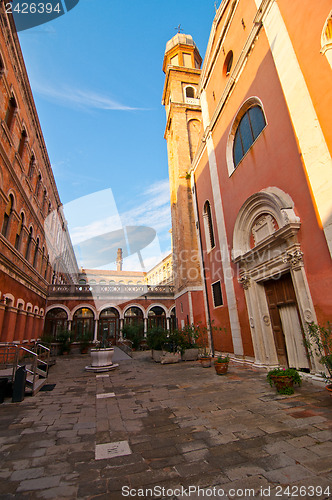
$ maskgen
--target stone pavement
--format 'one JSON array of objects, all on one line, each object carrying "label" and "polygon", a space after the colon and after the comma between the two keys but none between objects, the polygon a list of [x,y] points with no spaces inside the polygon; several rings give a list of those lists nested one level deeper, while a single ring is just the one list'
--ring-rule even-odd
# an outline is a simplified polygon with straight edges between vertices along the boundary
[{"label": "stone pavement", "polygon": [[120,365],[116,371],[97,375],[83,370],[90,361],[89,355],[59,357],[55,366],[50,369],[49,383],[57,384],[52,392],[41,392],[17,404],[7,400],[0,407],[0,499],[84,499],[117,500],[127,498],[262,498],[279,499],[292,498],[323,499],[332,498],[332,399],[324,388],[305,382],[293,396],[278,396],[266,381],[266,372],[231,362],[227,376],[217,376],[212,368],[202,368],[198,362],[187,362],[171,365],[156,364],[151,360],[149,352],[138,352],[133,359],[119,361]]}]

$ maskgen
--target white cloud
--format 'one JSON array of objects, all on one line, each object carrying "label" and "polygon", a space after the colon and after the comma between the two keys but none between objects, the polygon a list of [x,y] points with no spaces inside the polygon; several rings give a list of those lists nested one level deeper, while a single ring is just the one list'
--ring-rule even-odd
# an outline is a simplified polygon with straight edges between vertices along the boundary
[{"label": "white cloud", "polygon": [[35,93],[42,95],[63,105],[75,107],[90,110],[94,109],[127,111],[142,110],[142,108],[137,108],[125,105],[115,100],[108,96],[103,95],[94,91],[81,89],[64,85],[54,87],[48,84],[41,83],[37,81],[32,81],[32,88]]}]

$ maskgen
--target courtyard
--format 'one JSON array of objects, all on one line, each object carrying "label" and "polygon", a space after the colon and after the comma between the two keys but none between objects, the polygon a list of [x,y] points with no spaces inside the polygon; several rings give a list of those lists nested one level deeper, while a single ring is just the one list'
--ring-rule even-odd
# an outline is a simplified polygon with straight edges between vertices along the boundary
[{"label": "courtyard", "polygon": [[170,365],[161,365],[153,362],[149,351],[134,353],[133,360],[116,351],[119,369],[105,374],[93,374],[83,370],[90,360],[88,355],[72,355],[58,357],[56,365],[51,368],[48,383],[49,391],[40,392],[34,397],[26,397],[22,403],[12,403],[7,398],[0,408],[0,434],[1,450],[0,499],[86,499],[115,500],[127,498],[290,498],[295,497],[321,499],[331,498],[332,492],[332,399],[324,388],[305,380],[292,396],[280,396],[266,382],[266,371],[232,362],[227,376],[217,376],[213,368],[202,368],[198,362],[186,362]]}]

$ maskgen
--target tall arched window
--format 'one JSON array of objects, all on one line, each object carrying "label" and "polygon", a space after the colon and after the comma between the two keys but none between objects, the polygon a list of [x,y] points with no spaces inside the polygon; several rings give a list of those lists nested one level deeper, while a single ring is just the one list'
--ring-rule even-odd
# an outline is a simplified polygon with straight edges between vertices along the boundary
[{"label": "tall arched window", "polygon": [[35,253],[34,251],[33,266],[36,270],[37,268],[38,259],[39,245],[39,238],[37,238],[36,240]]},{"label": "tall arched window", "polygon": [[32,244],[33,238],[33,229],[31,226],[29,232],[27,247],[26,249],[26,253],[25,256],[26,260],[29,260],[30,252]]},{"label": "tall arched window", "polygon": [[266,125],[265,117],[261,107],[258,105],[254,105],[247,110],[242,117],[237,127],[235,134],[233,148],[233,154],[234,166],[236,167],[245,155],[256,140]]},{"label": "tall arched window", "polygon": [[331,11],[326,21],[322,32],[321,41],[321,53],[325,55],[331,67],[332,67],[332,11]]},{"label": "tall arched window", "polygon": [[206,201],[204,205],[203,214],[204,227],[206,242],[207,251],[208,251],[212,250],[215,246],[215,242],[213,226],[213,225],[210,202]]},{"label": "tall arched window", "polygon": [[35,158],[34,154],[32,154],[30,159],[28,172],[28,176],[30,180],[33,178],[34,169],[35,163]]},{"label": "tall arched window", "polygon": [[24,214],[22,211],[20,218],[15,241],[15,248],[18,250],[20,250],[23,232],[24,222]]},{"label": "tall arched window", "polygon": [[7,237],[9,233],[9,229],[11,216],[13,211],[14,199],[12,193],[11,195],[10,193],[8,202],[6,206],[4,216],[2,228],[2,232],[3,236]]},{"label": "tall arched window", "polygon": [[38,198],[40,188],[41,184],[41,174],[39,174],[38,177],[36,185],[35,194],[36,198]]},{"label": "tall arched window", "polygon": [[23,129],[21,135],[20,141],[18,149],[18,153],[21,158],[23,158],[24,151],[27,140],[27,134],[25,130],[26,129]]},{"label": "tall arched window", "polygon": [[14,119],[17,108],[17,106],[15,98],[12,96],[9,100],[5,121],[9,130],[11,129]]}]

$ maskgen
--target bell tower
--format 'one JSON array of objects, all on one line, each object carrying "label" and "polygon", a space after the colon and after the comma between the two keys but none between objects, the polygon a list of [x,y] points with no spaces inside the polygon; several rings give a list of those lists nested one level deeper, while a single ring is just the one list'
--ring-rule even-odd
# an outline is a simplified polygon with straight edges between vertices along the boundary
[{"label": "bell tower", "polygon": [[201,57],[192,37],[178,32],[172,39],[167,42],[163,65],[165,80],[162,101],[166,111],[166,128],[164,136],[167,142],[171,206],[173,247],[173,265],[176,305],[176,311],[179,327],[199,321],[205,322],[201,274],[189,171],[195,155],[201,131],[201,111],[200,102],[197,93],[201,70]]}]

